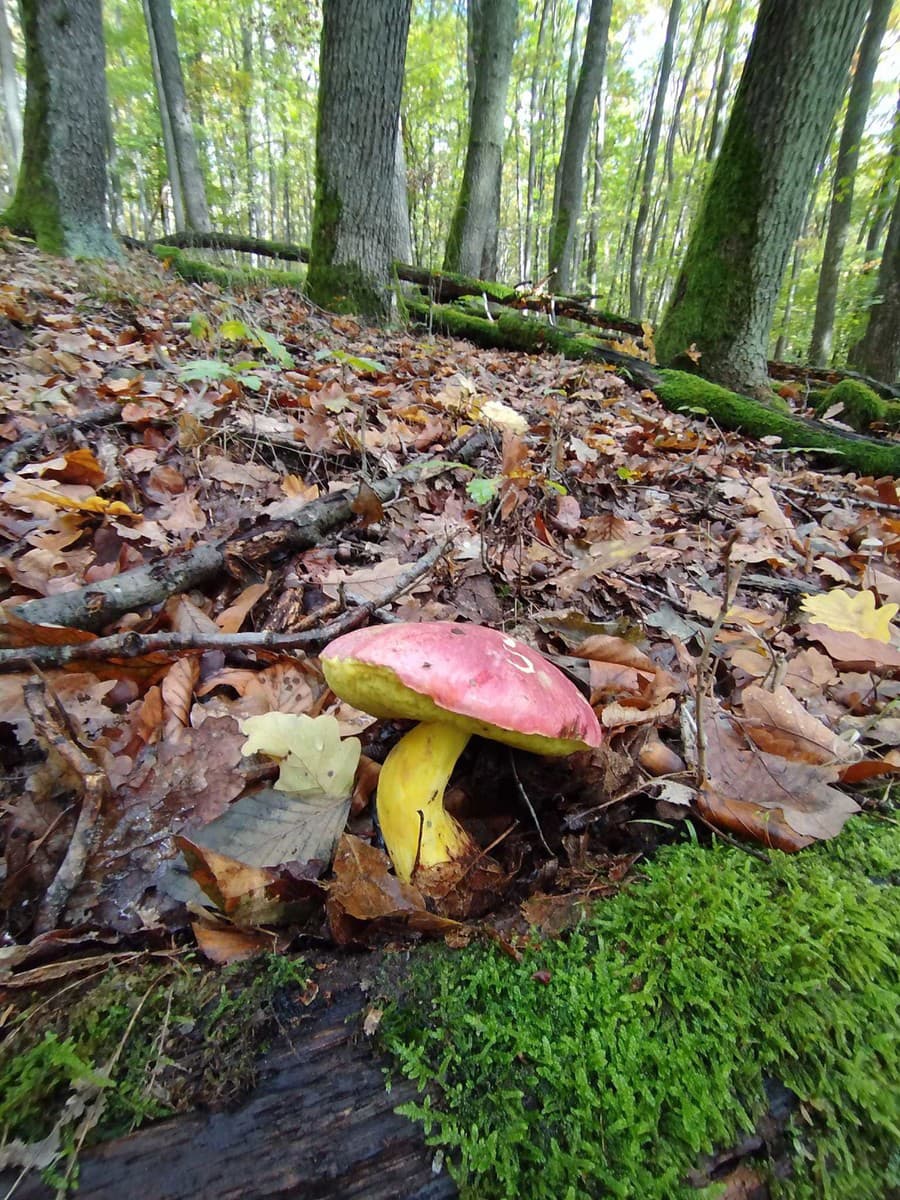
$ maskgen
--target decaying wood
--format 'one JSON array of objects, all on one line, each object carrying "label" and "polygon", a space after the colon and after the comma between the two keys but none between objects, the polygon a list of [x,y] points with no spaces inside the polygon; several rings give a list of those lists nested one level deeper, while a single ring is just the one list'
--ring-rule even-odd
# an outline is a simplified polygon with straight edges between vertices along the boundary
[{"label": "decaying wood", "polygon": [[57,441],[68,437],[71,433],[110,424],[118,418],[122,407],[114,402],[87,411],[70,420],[55,424],[51,424],[20,438],[9,447],[0,459],[0,474],[16,471],[23,465],[32,460],[35,454],[51,436]]},{"label": "decaying wood", "polygon": [[[420,1127],[393,1111],[415,1094],[412,1085],[400,1081],[386,1092],[382,1066],[360,1032],[360,1015],[365,1003],[357,986],[336,994],[331,1005],[318,1000],[310,1015],[286,1032],[291,1044],[266,1058],[260,1084],[238,1108],[225,1112],[197,1112],[148,1127],[85,1152],[80,1161],[78,1200],[264,1200],[293,1197],[315,1200],[447,1200],[458,1193],[446,1171],[433,1171],[433,1151],[426,1147]],[[31,1172],[15,1191],[16,1200],[50,1200],[56,1193]],[[0,1192],[5,1195],[14,1180],[13,1172],[0,1173]]]},{"label": "decaying wood", "polygon": [[282,653],[298,649],[316,650],[334,638],[362,624],[375,610],[390,603],[429,572],[446,551],[449,542],[434,547],[416,561],[376,598],[349,609],[328,623],[319,627],[281,633],[270,631],[225,634],[161,632],[143,635],[133,631],[62,645],[34,645],[0,651],[0,671],[15,671],[38,667],[46,669],[99,661],[106,662],[162,653],[169,655],[202,650],[266,650]]},{"label": "decaying wood", "polygon": [[[270,557],[276,553],[296,552],[318,545],[329,533],[352,520],[357,488],[349,488],[306,504],[292,520],[259,522],[243,535],[215,543],[202,543],[191,549],[72,591],[25,602],[14,609],[16,615],[34,624],[53,624],[89,630],[98,629],[130,611],[163,602],[170,596],[204,584],[224,571],[229,563],[244,565]],[[390,475],[368,485],[383,503],[397,496],[403,484],[417,479],[426,469],[435,470],[435,455],[422,455]],[[445,452],[448,463],[470,461],[487,445],[488,435],[480,431],[449,446]]]}]

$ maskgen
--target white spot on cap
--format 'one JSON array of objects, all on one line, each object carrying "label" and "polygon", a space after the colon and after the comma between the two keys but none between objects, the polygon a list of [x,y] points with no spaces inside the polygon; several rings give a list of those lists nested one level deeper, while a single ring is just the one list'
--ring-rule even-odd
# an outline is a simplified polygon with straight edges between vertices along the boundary
[{"label": "white spot on cap", "polygon": [[513,651],[507,655],[507,660],[512,667],[526,674],[531,674],[535,673],[535,667],[533,662],[520,652]]}]

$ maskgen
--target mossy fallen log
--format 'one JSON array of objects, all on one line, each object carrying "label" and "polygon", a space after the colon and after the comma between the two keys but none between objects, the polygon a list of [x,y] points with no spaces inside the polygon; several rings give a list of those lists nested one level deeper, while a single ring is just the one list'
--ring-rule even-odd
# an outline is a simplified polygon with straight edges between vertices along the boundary
[{"label": "mossy fallen log", "polygon": [[637,385],[653,389],[667,410],[691,414],[707,413],[719,426],[756,438],[778,436],[785,450],[799,449],[841,468],[875,476],[900,476],[900,446],[839,432],[819,422],[807,421],[737,394],[689,373],[656,368],[644,361],[609,349],[596,339],[568,333],[535,320],[529,320],[514,313],[505,313],[495,322],[453,308],[408,300],[409,311],[443,331],[488,347],[514,349],[532,353],[555,352],[567,358],[608,362],[628,375]]}]

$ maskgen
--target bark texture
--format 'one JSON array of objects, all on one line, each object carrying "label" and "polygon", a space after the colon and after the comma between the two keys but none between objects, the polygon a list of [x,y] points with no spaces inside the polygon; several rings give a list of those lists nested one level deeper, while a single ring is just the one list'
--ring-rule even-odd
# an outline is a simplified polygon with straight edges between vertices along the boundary
[{"label": "bark texture", "polygon": [[659,142],[669,77],[671,73],[680,11],[680,0],[670,0],[667,28],[661,59],[654,104],[649,126],[640,198],[633,231],[629,281],[630,315],[633,320],[640,320],[643,309],[643,285],[642,274],[645,231],[651,204],[656,154]]},{"label": "bark texture", "polygon": [[656,346],[660,361],[671,364],[693,346],[700,355],[700,369],[707,377],[739,391],[753,393],[765,389],[767,342],[785,266],[803,217],[808,191],[847,77],[848,66],[867,10],[866,0],[821,0],[813,6],[802,0],[762,0],[752,43],[723,141],[672,297],[658,332]]},{"label": "bark texture", "polygon": [[444,269],[484,278],[495,278],[497,274],[497,242],[506,98],[511,68],[518,5],[516,0],[481,0],[479,19],[471,24],[479,41],[474,55],[475,83],[464,173],[454,212],[445,255]]},{"label": "bark texture", "polygon": [[396,145],[411,0],[324,0],[320,58],[316,156],[316,192],[310,252],[308,286],[311,297],[327,308],[354,310],[375,319],[386,319],[391,313],[391,265],[397,243],[394,194],[396,171]]},{"label": "bark texture", "polygon": [[143,8],[148,38],[148,44],[160,118],[165,156],[172,200],[176,231],[185,231],[186,225],[182,187],[173,133],[167,105],[149,4],[149,0],[143,0]]},{"label": "bark texture", "polygon": [[854,180],[880,49],[894,0],[873,0],[861,43],[851,86],[835,167],[826,237],[819,276],[813,330],[808,358],[813,365],[825,366],[831,357],[841,263],[849,229],[854,189]]},{"label": "bark texture", "polygon": [[[148,33],[155,45],[161,85],[160,106],[167,113],[177,164],[176,176],[181,188],[185,226],[202,232],[211,228],[205,188],[183,76],[170,0],[145,0],[145,9],[148,19]],[[170,169],[170,180],[174,191],[177,181]]]},{"label": "bark texture", "polygon": [[567,120],[556,178],[554,223],[551,232],[549,254],[549,286],[551,291],[568,292],[572,286],[576,235],[583,207],[584,187],[584,164],[593,113],[604,80],[612,0],[592,0],[583,57]]},{"label": "bark texture", "polygon": [[40,247],[51,253],[88,257],[115,257],[119,250],[108,228],[106,206],[107,184],[107,125],[103,35],[100,0],[21,0],[21,15],[26,51],[26,98],[23,135],[23,151],[16,190],[11,206],[0,219],[15,232],[34,237]]},{"label": "bark texture", "polygon": [[851,353],[851,364],[865,374],[890,384],[895,383],[900,375],[900,190],[898,190],[879,272],[876,303],[872,307],[866,333]]}]

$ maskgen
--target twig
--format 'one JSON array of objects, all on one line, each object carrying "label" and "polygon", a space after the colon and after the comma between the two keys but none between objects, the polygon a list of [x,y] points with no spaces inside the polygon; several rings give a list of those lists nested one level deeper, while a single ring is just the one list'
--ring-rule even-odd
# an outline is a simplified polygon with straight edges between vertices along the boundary
[{"label": "twig", "polygon": [[553,857],[553,852],[545,838],[536,813],[534,808],[526,791],[520,780],[516,767],[514,751],[510,747],[509,752],[509,758],[513,777],[520,796],[524,802],[532,818],[541,841],[548,853]]},{"label": "twig", "polygon": [[302,648],[316,648],[365,621],[376,609],[391,602],[430,571],[452,543],[450,539],[419,558],[379,596],[343,613],[334,620],[319,628],[279,633],[268,631],[227,634],[217,633],[182,633],[164,632],[142,635],[133,631],[66,645],[37,645],[20,648],[0,650],[0,671],[22,670],[31,667],[56,668],[75,663],[135,658],[159,652],[172,655],[184,652],[217,649],[269,650],[281,652]]},{"label": "twig", "polygon": [[11,445],[0,460],[0,474],[16,471],[23,463],[30,461],[32,452],[41,447],[46,438],[52,434],[54,438],[62,438],[77,430],[102,426],[114,422],[121,414],[120,404],[111,403],[87,411],[67,421],[55,425],[51,424],[20,438]]},{"label": "twig", "polygon": [[[67,719],[63,722],[58,714],[52,713],[46,697],[50,690],[44,679],[27,682],[24,689],[25,705],[35,724],[36,731],[59,755],[83,781],[81,807],[67,851],[41,902],[34,923],[35,933],[44,933],[56,928],[60,914],[81,878],[94,840],[97,821],[109,789],[109,782],[104,772],[94,764],[71,735]],[[57,700],[53,707],[60,708]]]},{"label": "twig", "polygon": [[696,778],[698,788],[703,786],[707,778],[706,763],[706,741],[703,723],[703,705],[706,692],[711,683],[713,670],[711,664],[712,648],[734,602],[743,567],[742,563],[732,563],[730,554],[738,535],[736,531],[729,539],[724,548],[723,555],[726,573],[724,594],[721,608],[706,637],[698,664],[695,691],[697,753]]},{"label": "twig", "polygon": [[[328,533],[350,521],[354,515],[352,507],[357,489],[350,487],[306,504],[293,519],[261,522],[241,537],[214,543],[201,543],[197,547],[73,590],[19,604],[12,611],[22,619],[38,624],[56,624],[90,630],[99,629],[127,612],[163,602],[172,595],[199,586],[218,576],[229,564],[258,563],[276,553],[308,549],[318,544]],[[383,479],[372,482],[370,486],[382,501],[394,498],[404,483],[415,480],[428,468],[434,473],[435,456],[423,454]],[[472,459],[488,444],[487,432],[480,430],[469,437],[458,439],[446,448],[446,470],[452,470],[457,462]]]}]

